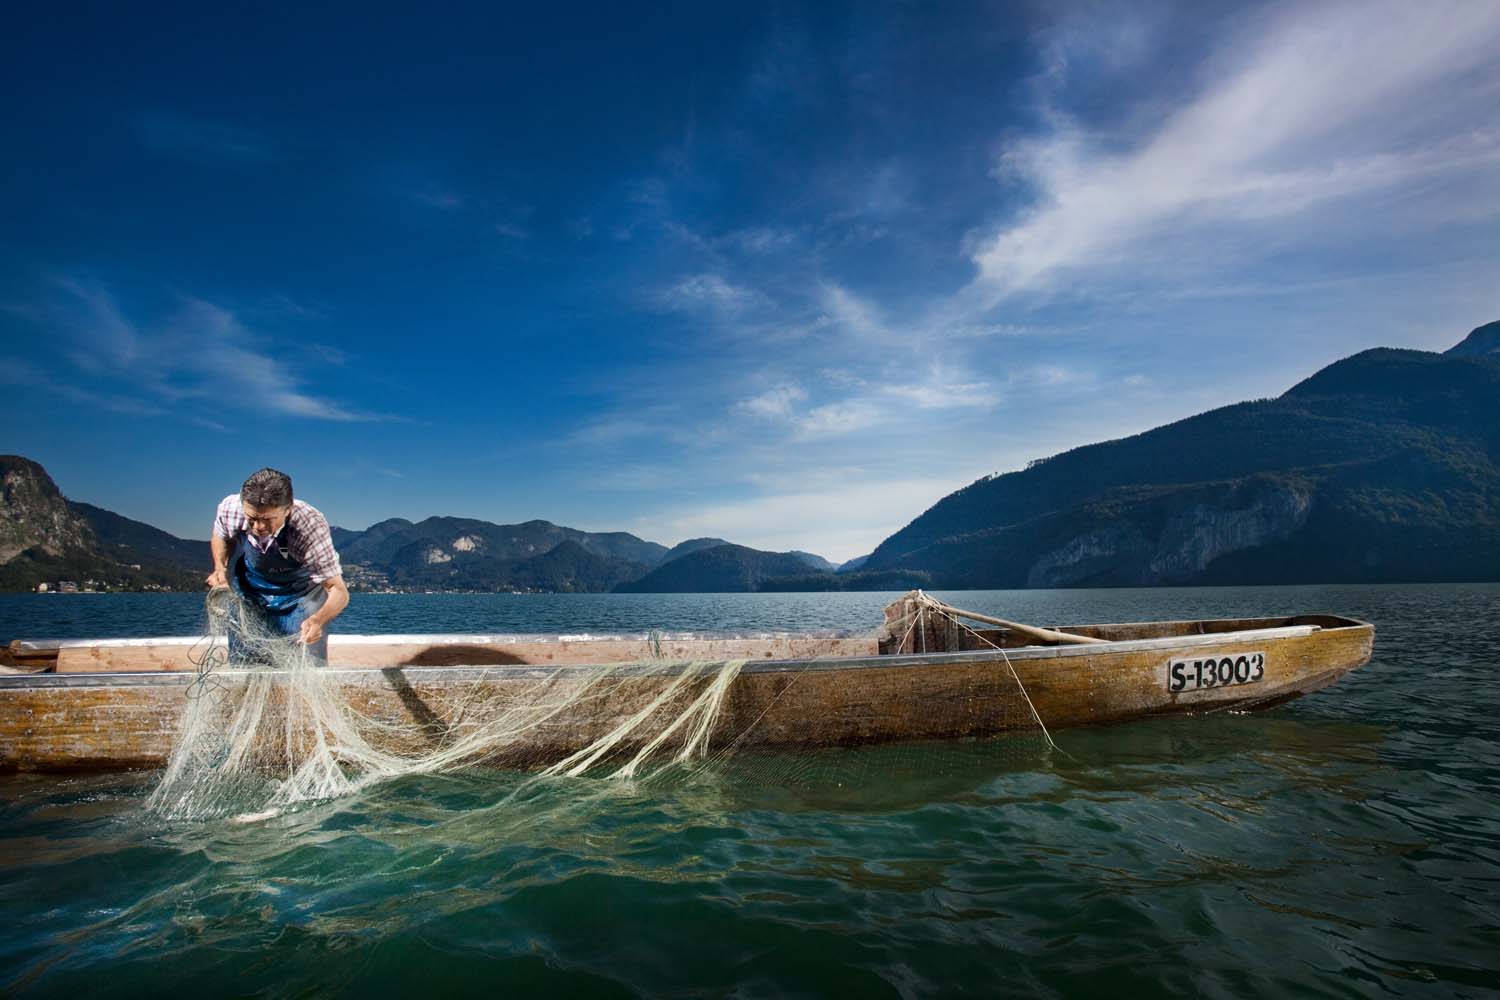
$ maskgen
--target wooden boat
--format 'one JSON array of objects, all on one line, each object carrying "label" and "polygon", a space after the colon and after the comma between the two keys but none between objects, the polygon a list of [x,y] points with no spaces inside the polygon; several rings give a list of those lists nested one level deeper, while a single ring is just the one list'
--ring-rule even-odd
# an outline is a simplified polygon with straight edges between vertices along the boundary
[{"label": "wooden boat", "polygon": [[[497,710],[589,682],[597,665],[616,664],[585,711],[560,713],[530,733],[526,764],[555,760],[588,745],[649,702],[655,689],[642,680],[670,675],[684,661],[746,660],[725,693],[713,743],[780,750],[982,736],[1045,726],[1049,731],[1171,714],[1263,709],[1327,686],[1370,659],[1374,628],[1363,621],[1332,615],[1091,625],[1041,629],[956,610],[915,591],[888,607],[886,626],[878,633],[495,636],[333,636],[328,673],[352,707],[416,741],[441,739],[447,727],[474,724],[474,705]],[[39,672],[0,675],[0,770],[94,770],[161,767],[171,752],[197,674],[189,654],[203,639],[12,642],[11,659]],[[222,684],[242,683],[251,670],[220,669],[214,676]]]}]

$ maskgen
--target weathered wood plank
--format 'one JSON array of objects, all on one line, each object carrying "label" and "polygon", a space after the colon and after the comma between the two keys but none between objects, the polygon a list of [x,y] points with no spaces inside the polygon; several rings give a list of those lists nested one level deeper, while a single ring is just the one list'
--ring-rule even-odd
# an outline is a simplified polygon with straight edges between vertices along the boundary
[{"label": "weathered wood plank", "polygon": [[[378,636],[329,636],[329,666],[367,668],[473,665],[618,663],[651,660],[801,659],[869,655],[877,652],[874,638],[835,636],[788,636],[687,638],[666,636],[657,640],[629,637],[540,638],[474,637],[396,637],[406,641],[384,641]],[[58,650],[56,669],[59,673],[131,672],[194,669],[193,654],[203,654],[202,640],[175,639],[152,642],[132,641],[63,644]]]},{"label": "weathered wood plank", "polygon": [[[1263,707],[1325,686],[1370,658],[1374,629],[1366,623],[1323,617],[1322,622],[1230,632],[1208,628],[1198,635],[1172,635],[1086,646],[1030,647],[1008,651],[1008,661],[993,650],[906,656],[861,656],[851,659],[755,658],[730,687],[715,737],[720,745],[800,748],[986,735],[1035,727],[1015,680],[1019,678],[1049,729],[1116,722],[1149,715]],[[191,676],[167,673],[0,676],[0,769],[64,770],[159,766],[171,752]],[[392,724],[390,740],[421,741],[435,727],[483,724],[485,711],[499,712],[589,678],[589,671],[553,661],[548,664],[329,670],[357,711]],[[601,697],[536,729],[505,763],[531,764],[554,760],[581,747],[639,708],[655,689],[628,668],[602,682]],[[1265,675],[1258,683],[1172,693],[1168,686],[1168,663],[1181,656],[1234,656],[1264,652]]]}]

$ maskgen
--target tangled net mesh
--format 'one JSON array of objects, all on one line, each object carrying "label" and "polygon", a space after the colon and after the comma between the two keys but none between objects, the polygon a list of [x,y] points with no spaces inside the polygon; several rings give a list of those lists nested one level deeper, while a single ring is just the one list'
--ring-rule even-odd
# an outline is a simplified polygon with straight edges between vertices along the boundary
[{"label": "tangled net mesh", "polygon": [[[724,698],[744,660],[605,664],[576,669],[544,670],[504,689],[476,683],[438,713],[427,706],[395,715],[368,707],[301,644],[267,630],[239,599],[217,590],[209,602],[209,634],[194,652],[199,674],[191,684],[180,734],[162,777],[146,801],[149,809],[169,818],[187,820],[270,816],[305,803],[345,796],[377,782],[406,775],[440,773],[491,763],[534,770],[536,778],[596,774],[624,781],[640,778],[661,768],[704,760]],[[574,728],[580,715],[596,721],[597,735],[578,750],[558,756],[551,730],[566,717]],[[230,663],[220,638],[232,633],[248,664]]]},{"label": "tangled net mesh", "polygon": [[[725,732],[725,705],[746,660],[653,660],[580,666],[330,669],[296,641],[270,632],[239,598],[222,589],[209,597],[207,634],[192,653],[199,672],[191,684],[175,749],[146,806],[157,814],[173,820],[261,819],[355,793],[389,779],[491,766],[525,773],[507,801],[527,796],[551,779],[607,778],[600,787],[622,787],[675,774],[706,775],[733,756],[734,781],[794,792],[801,788],[877,801],[882,787],[921,781],[978,778],[996,763],[1030,759],[1054,746],[1008,659],[1003,659],[1001,684],[968,679],[925,712],[949,714],[935,729],[966,733],[1006,731],[1005,737],[916,743],[869,752],[837,746],[766,752],[761,714],[740,718]],[[938,613],[939,605],[918,592],[898,613],[891,611],[879,637],[886,652],[920,653],[941,630],[975,632]],[[464,672],[463,683],[427,685],[426,679],[449,670]],[[787,674],[783,693],[794,688],[811,665]]]}]

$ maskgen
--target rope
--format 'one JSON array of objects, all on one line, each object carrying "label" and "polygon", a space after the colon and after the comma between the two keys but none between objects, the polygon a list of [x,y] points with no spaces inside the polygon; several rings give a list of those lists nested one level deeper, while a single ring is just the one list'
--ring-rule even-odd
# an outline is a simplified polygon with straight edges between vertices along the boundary
[{"label": "rope", "polygon": [[228,619],[232,613],[233,597],[228,588],[217,587],[210,590],[205,596],[206,633],[197,640],[189,651],[188,658],[195,671],[195,677],[186,690],[186,697],[191,700],[222,693],[228,684],[216,671],[228,663],[228,648],[217,644],[218,635],[227,633]]},{"label": "rope", "polygon": [[1036,709],[1005,650],[987,637],[976,631],[947,610],[945,606],[924,594],[919,598],[923,603],[922,607],[928,606],[999,652],[1019,690],[1034,720],[1040,728],[1049,747],[1060,751]]}]

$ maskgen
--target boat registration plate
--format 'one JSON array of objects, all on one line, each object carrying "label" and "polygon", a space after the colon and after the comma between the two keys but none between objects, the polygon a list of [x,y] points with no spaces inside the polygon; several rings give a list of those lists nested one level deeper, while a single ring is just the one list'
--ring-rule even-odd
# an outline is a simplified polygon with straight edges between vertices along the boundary
[{"label": "boat registration plate", "polygon": [[1262,651],[1230,655],[1174,659],[1169,662],[1167,677],[1167,688],[1169,692],[1189,691],[1254,683],[1263,679],[1265,670],[1265,655]]}]

